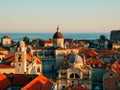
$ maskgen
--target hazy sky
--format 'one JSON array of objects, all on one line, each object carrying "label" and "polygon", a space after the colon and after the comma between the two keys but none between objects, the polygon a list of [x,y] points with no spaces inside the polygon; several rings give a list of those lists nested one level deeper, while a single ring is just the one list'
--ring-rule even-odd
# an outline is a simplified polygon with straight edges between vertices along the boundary
[{"label": "hazy sky", "polygon": [[120,29],[120,0],[0,0],[0,32],[45,32],[55,32],[56,30],[56,26],[59,25],[61,30],[61,32],[104,32],[109,32],[112,30]]}]

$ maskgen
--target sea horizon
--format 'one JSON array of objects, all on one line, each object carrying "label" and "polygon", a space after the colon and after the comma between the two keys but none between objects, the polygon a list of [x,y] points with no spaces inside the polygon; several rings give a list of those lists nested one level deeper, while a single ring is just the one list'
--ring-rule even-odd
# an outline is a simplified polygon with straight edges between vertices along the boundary
[{"label": "sea horizon", "polygon": [[[24,36],[25,36],[29,37],[30,41],[36,38],[40,38],[44,40],[48,40],[52,38],[53,38],[54,33],[45,33],[47,32],[41,33],[30,33],[32,32],[28,33],[22,33],[24,32],[18,33],[19,32],[15,33],[16,32],[12,33],[8,32],[9,33],[4,32],[6,33],[0,33],[0,38],[1,38],[6,35],[11,37],[11,39],[17,41],[22,40]],[[70,38],[74,40],[86,40],[99,39],[100,35],[106,35],[104,36],[108,39],[110,39],[110,33],[97,33],[99,32],[95,33],[97,32],[93,33],[88,33],[90,32],[84,33],[74,33],[68,32],[70,33],[62,33],[64,38]]]}]

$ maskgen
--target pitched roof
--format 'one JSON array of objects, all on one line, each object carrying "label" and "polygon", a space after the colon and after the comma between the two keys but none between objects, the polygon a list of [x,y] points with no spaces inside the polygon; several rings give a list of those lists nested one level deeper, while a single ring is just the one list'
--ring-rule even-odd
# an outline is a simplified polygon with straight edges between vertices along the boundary
[{"label": "pitched roof", "polygon": [[42,63],[40,59],[36,56],[35,56],[28,54],[27,55],[27,59],[28,61],[35,60],[37,64],[41,64]]},{"label": "pitched roof", "polygon": [[6,49],[0,46],[0,51],[8,51]]},{"label": "pitched roof", "polygon": [[44,40],[44,43],[53,43],[53,39],[49,39],[51,40]]},{"label": "pitched roof", "polygon": [[7,77],[5,75],[1,74],[0,75],[0,90],[4,90],[11,85],[11,83]]},{"label": "pitched roof", "polygon": [[104,80],[105,84],[114,83],[119,81],[120,79],[120,75],[116,77],[114,77],[108,78]]},{"label": "pitched roof", "polygon": [[120,90],[120,87],[118,86],[108,86],[108,88],[107,86],[105,90]]},{"label": "pitched roof", "polygon": [[11,57],[10,56],[10,60],[9,58],[5,63],[5,64],[10,65],[11,65],[12,62],[15,62],[15,56]]},{"label": "pitched roof", "polygon": [[37,77],[24,87],[23,86],[22,90],[48,90],[53,86],[53,82],[41,74],[42,75],[40,75]]},{"label": "pitched roof", "polygon": [[113,64],[111,70],[116,73],[120,73],[120,60],[116,60]]},{"label": "pitched roof", "polygon": [[86,61],[87,64],[91,64],[98,65],[99,64],[104,65],[105,64],[104,61],[103,61],[99,59],[91,59]]},{"label": "pitched roof", "polygon": [[0,51],[0,55],[6,55],[4,53]]},{"label": "pitched roof", "polygon": [[28,82],[28,76],[23,74],[14,74],[13,77],[12,85],[21,86],[26,85]]},{"label": "pitched roof", "polygon": [[9,58],[15,56],[15,54],[5,54],[5,58]]},{"label": "pitched roof", "polygon": [[95,57],[100,55],[94,50],[95,49],[90,48],[79,48],[80,52],[85,54],[86,56]]},{"label": "pitched roof", "polygon": [[10,69],[11,68],[15,68],[15,66],[5,65],[7,64],[2,64],[1,63],[0,68],[6,68]]},{"label": "pitched roof", "polygon": [[98,52],[100,53],[113,54],[120,54],[120,52],[116,50],[110,50],[106,48],[107,49],[102,49]]},{"label": "pitched roof", "polygon": [[[6,74],[7,78],[10,80],[11,84],[11,85],[16,86],[22,86],[22,87],[29,83],[31,81],[39,75],[34,74],[30,75],[31,74]],[[1,89],[0,88],[0,90],[1,90]]]},{"label": "pitched roof", "polygon": [[120,68],[112,68],[111,70],[115,73],[119,73],[120,72]]}]

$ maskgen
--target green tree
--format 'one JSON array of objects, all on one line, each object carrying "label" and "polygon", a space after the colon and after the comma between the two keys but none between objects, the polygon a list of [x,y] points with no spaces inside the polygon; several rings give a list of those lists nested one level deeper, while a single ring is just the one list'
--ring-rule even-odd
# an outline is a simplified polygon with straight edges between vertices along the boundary
[{"label": "green tree", "polygon": [[101,40],[105,40],[106,38],[106,36],[104,35],[100,35],[99,39]]},{"label": "green tree", "polygon": [[27,46],[29,43],[29,37],[25,36],[24,35],[23,40]]}]

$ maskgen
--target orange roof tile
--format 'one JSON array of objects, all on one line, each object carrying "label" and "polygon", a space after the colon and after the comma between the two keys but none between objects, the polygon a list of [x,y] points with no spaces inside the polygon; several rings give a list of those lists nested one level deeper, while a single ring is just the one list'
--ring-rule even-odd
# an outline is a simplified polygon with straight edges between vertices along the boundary
[{"label": "orange roof tile", "polygon": [[0,75],[0,90],[4,90],[11,85],[11,83],[7,77],[5,75],[1,74]]},{"label": "orange roof tile", "polygon": [[53,40],[44,40],[44,43],[53,43]]},{"label": "orange roof tile", "polygon": [[36,56],[35,56],[28,54],[27,55],[27,60],[29,61],[36,60],[37,64],[41,64],[42,63],[40,59]]},{"label": "orange roof tile", "polygon": [[80,52],[85,54],[86,56],[95,57],[100,55],[94,50],[95,49],[90,48],[79,48]]},{"label": "orange roof tile", "polygon": [[15,56],[12,57],[5,62],[5,64],[10,65],[11,65],[12,62],[15,62]]},{"label": "orange roof tile", "polygon": [[116,73],[120,73],[120,60],[118,60],[114,62],[112,66],[113,66],[111,69],[112,71]]},{"label": "orange roof tile", "polygon": [[[5,55],[7,59],[5,62],[5,64],[10,65],[12,65],[10,64],[15,62],[15,54],[7,54]],[[36,56],[35,56],[28,54],[26,55],[27,59],[28,62],[32,62],[32,60],[35,60],[37,64],[41,64],[42,63],[40,59]]]},{"label": "orange roof tile", "polygon": [[120,75],[116,77],[113,77],[112,79],[112,77],[104,80],[105,84],[114,83],[120,80]]},{"label": "orange roof tile", "polygon": [[7,51],[5,48],[1,47],[0,46],[0,51]]},{"label": "orange roof tile", "polygon": [[112,71],[115,73],[119,73],[120,72],[120,68],[111,68],[111,72]]},{"label": "orange roof tile", "polygon": [[28,82],[28,76],[23,74],[14,74],[13,77],[14,77],[12,83],[12,85],[18,85],[16,86],[21,85],[19,86],[23,85],[22,86],[27,84]]},{"label": "orange roof tile", "polygon": [[2,64],[1,63],[0,68],[15,68],[15,66],[5,65],[7,64]]},{"label": "orange roof tile", "polygon": [[116,50],[109,50],[109,53],[114,54],[120,54],[120,52]]},{"label": "orange roof tile", "polygon": [[0,51],[0,55],[6,55],[4,53]]},{"label": "orange roof tile", "polygon": [[5,54],[5,58],[9,58],[15,56],[15,54]]},{"label": "orange roof tile", "polygon": [[99,59],[89,59],[91,60],[87,60],[86,63],[86,64],[90,65],[88,64],[92,65],[91,64],[95,65],[102,64],[100,65],[105,65],[104,61],[103,61]]},{"label": "orange roof tile", "polygon": [[37,77],[24,87],[23,86],[22,90],[48,90],[53,86],[53,82],[41,74],[42,75],[40,75]]}]

